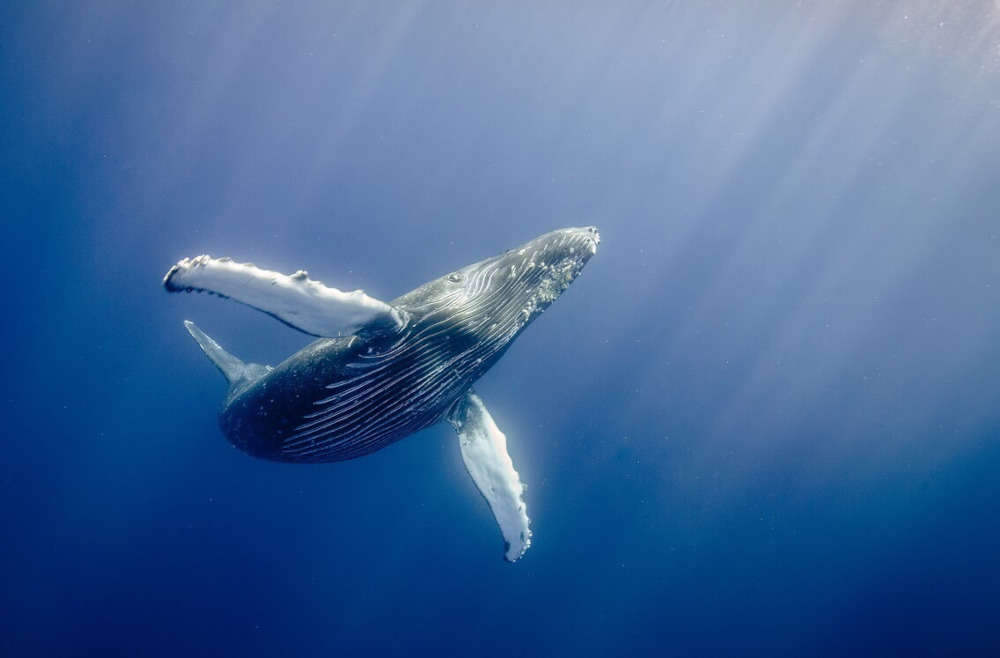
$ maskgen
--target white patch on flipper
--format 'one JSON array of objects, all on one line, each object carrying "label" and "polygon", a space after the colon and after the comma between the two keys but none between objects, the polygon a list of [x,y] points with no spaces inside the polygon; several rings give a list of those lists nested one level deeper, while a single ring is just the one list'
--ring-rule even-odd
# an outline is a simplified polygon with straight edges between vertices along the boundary
[{"label": "white patch on flipper", "polygon": [[168,291],[207,291],[227,297],[267,313],[295,328],[316,336],[333,337],[343,334],[352,334],[371,321],[383,318],[398,330],[405,322],[399,311],[382,301],[372,298],[360,290],[346,293],[309,279],[306,272],[300,271],[290,276],[259,268],[252,264],[237,263],[227,258],[217,259],[204,255],[178,262],[165,276],[164,284]]},{"label": "white patch on flipper", "polygon": [[499,525],[505,541],[505,559],[511,562],[518,560],[530,546],[531,534],[523,496],[524,488],[507,452],[505,435],[497,426],[478,395],[470,389],[447,418],[458,434],[462,456],[469,473],[478,488],[488,502]]}]

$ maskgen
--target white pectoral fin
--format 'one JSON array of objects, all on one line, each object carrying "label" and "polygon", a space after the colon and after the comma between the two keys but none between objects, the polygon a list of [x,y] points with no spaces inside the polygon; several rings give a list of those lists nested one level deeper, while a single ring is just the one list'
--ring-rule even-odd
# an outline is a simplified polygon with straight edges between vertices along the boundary
[{"label": "white pectoral fin", "polygon": [[405,321],[397,309],[358,290],[346,293],[309,279],[306,272],[300,271],[292,275],[261,269],[252,264],[237,263],[227,258],[217,259],[204,255],[189,259],[183,259],[170,269],[164,279],[164,285],[169,292],[190,291],[208,291],[237,301],[269,314],[295,328],[312,335],[328,337],[354,333],[362,326],[377,320],[383,320],[394,329],[400,328]]},{"label": "white pectoral fin", "polygon": [[505,541],[505,560],[512,562],[518,560],[530,546],[531,534],[523,496],[524,488],[507,452],[506,437],[495,423],[479,396],[470,389],[451,412],[448,419],[457,432],[464,462],[474,482],[489,504],[499,525]]}]

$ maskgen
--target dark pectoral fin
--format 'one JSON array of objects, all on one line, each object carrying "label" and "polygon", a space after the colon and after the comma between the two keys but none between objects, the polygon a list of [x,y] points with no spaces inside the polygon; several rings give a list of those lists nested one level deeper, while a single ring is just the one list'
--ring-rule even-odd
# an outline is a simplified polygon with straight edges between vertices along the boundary
[{"label": "dark pectoral fin", "polygon": [[497,426],[478,395],[470,389],[464,398],[460,400],[448,418],[458,435],[463,459],[470,475],[490,506],[499,525],[505,541],[505,559],[511,562],[518,560],[530,546],[531,534],[523,496],[524,488],[507,452],[506,437]]},{"label": "dark pectoral fin", "polygon": [[185,321],[184,325],[208,357],[228,380],[232,391],[232,387],[238,387],[261,377],[272,369],[268,366],[252,363],[245,363],[227,352],[214,340],[197,327],[193,321]]}]

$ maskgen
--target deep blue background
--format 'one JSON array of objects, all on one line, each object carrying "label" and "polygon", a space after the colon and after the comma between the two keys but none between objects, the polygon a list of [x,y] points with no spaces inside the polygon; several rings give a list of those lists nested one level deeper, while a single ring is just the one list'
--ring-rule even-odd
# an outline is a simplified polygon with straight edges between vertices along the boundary
[{"label": "deep blue background", "polygon": [[[7,2],[0,18],[0,193],[3,298],[2,456],[0,467],[0,653],[7,655],[358,655],[378,652],[493,655],[997,655],[1000,650],[1000,55],[1000,10],[994,1],[516,2]],[[299,466],[257,462],[227,445],[215,423],[225,383],[180,325],[189,317],[242,358],[274,364],[309,341],[303,336],[241,306],[205,296],[168,296],[159,280],[178,258],[208,252],[287,271],[302,268],[331,285],[389,299],[430,279],[564,225],[598,225],[602,248],[575,284],[477,386],[509,440],[526,492],[536,541],[520,564],[504,564],[499,531],[465,472],[451,428],[437,427],[353,463]]]}]

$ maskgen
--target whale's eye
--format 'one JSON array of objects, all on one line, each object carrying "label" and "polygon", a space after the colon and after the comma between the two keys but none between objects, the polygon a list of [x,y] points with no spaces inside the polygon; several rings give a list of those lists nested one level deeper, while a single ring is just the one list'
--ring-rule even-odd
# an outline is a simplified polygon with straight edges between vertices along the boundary
[{"label": "whale's eye", "polygon": [[448,276],[449,281],[454,283],[458,283],[462,282],[464,278],[462,274],[458,273],[453,273]]}]

